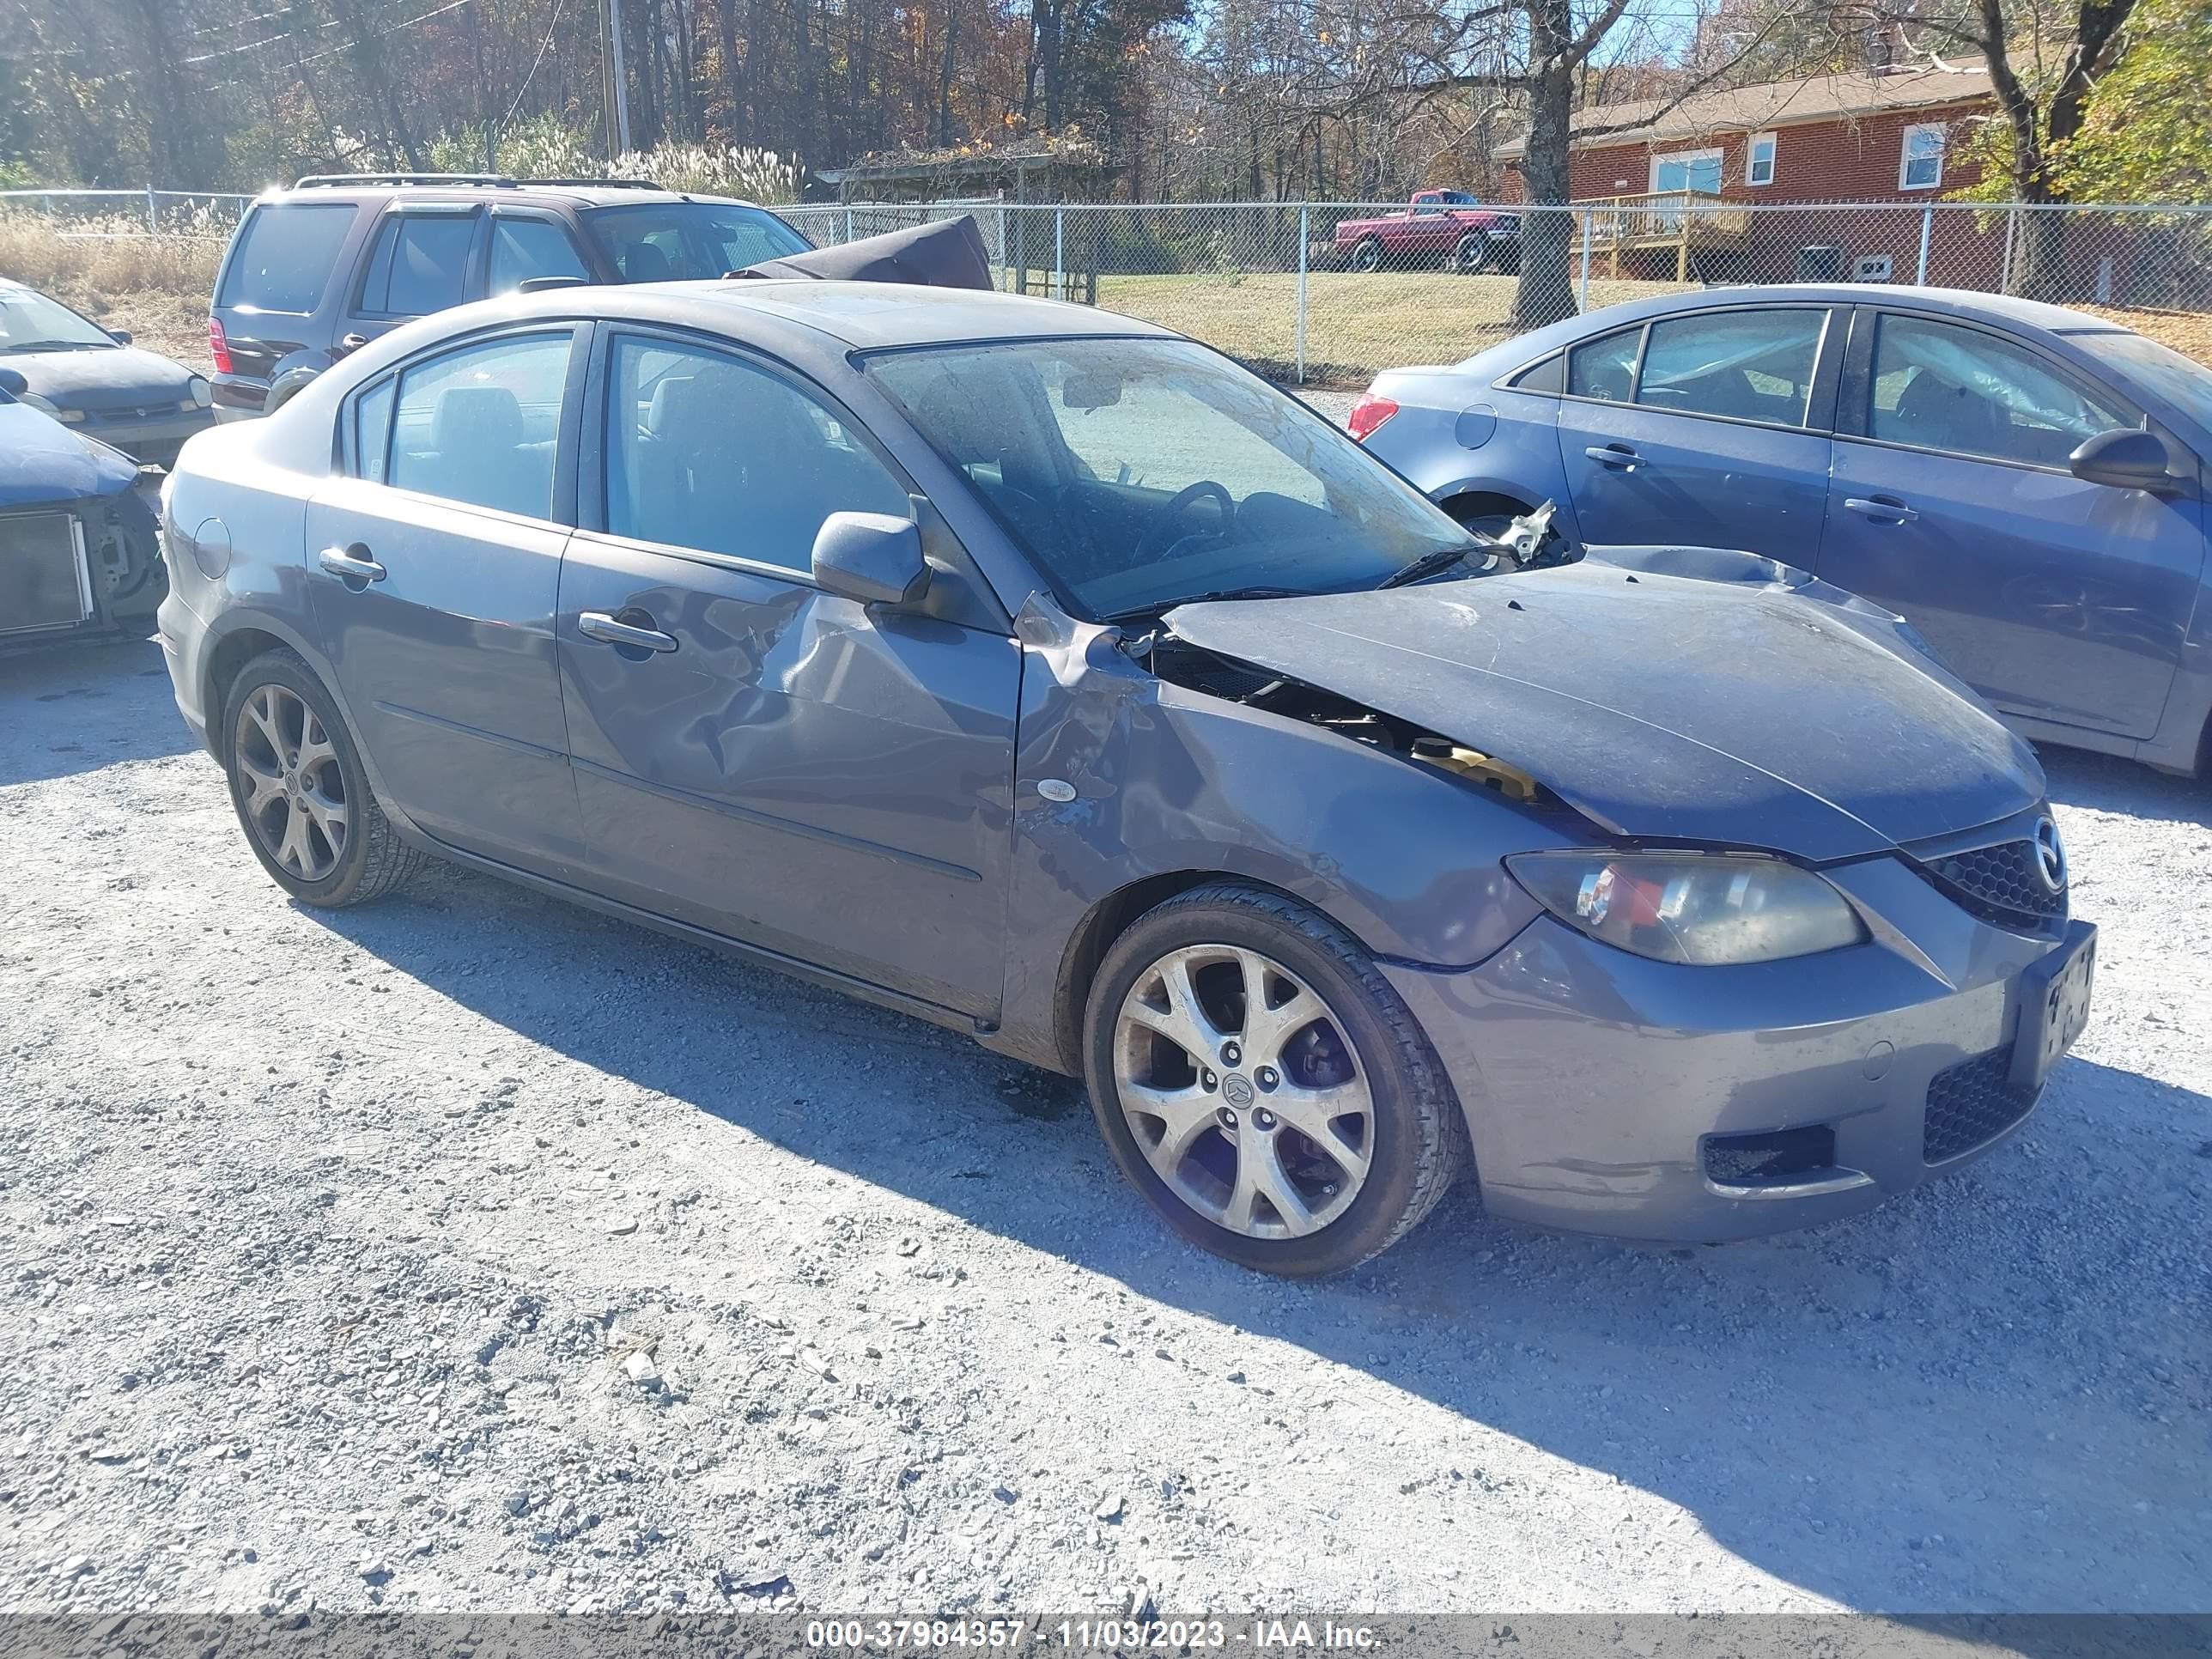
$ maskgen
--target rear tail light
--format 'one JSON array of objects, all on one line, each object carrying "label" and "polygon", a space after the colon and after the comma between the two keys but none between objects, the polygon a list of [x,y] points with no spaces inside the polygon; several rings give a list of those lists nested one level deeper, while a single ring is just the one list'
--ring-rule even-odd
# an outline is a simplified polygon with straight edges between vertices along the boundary
[{"label": "rear tail light", "polygon": [[230,374],[234,371],[224,329],[219,319],[210,315],[208,325],[209,343],[214,367],[218,373]]},{"label": "rear tail light", "polygon": [[1363,441],[1382,425],[1399,411],[1400,405],[1394,401],[1377,396],[1371,392],[1362,395],[1351,411],[1347,419],[1347,428],[1355,440]]}]

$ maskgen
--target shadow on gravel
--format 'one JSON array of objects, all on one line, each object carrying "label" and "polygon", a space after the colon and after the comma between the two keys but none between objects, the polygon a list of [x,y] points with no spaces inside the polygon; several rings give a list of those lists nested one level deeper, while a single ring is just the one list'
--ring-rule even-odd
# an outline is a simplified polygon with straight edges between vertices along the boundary
[{"label": "shadow on gravel", "polygon": [[2060,804],[2154,820],[2190,823],[2212,827],[2212,781],[2179,777],[2120,758],[2045,746],[2037,751],[2045,770],[2051,799]]},{"label": "shadow on gravel", "polygon": [[113,763],[179,754],[196,746],[174,704],[160,647],[149,640],[57,645],[0,659],[0,787],[91,771]]},{"label": "shadow on gravel", "polygon": [[[1351,1278],[1312,1285],[1271,1281],[1226,1267],[1175,1242],[1120,1182],[1074,1085],[1004,1062],[951,1034],[443,866],[395,904],[316,920],[517,1034],[988,1231],[1120,1280],[1139,1294],[1304,1350],[1682,1506],[1722,1544],[1777,1577],[1856,1608],[2196,1609],[2208,1601],[2204,1446],[2191,1424],[2208,1405],[2201,1318],[2212,1291],[2205,1187],[2212,1171],[2212,1100],[2130,1073],[2069,1060],[2024,1133],[1974,1168],[1852,1222],[1772,1241],[1711,1249],[1650,1249],[1516,1231],[1486,1220],[1464,1188],[1410,1240]],[[1285,1401],[1335,1437],[1366,1436],[1376,1388],[1348,1375],[1338,1397]],[[1463,1464],[1395,1471],[1407,1490],[1444,1482],[1503,1483],[1472,1451]]]}]

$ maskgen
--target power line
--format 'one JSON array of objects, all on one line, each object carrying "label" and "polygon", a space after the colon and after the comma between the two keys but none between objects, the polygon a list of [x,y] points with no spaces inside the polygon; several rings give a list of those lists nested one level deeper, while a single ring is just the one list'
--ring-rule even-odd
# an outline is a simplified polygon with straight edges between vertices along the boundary
[{"label": "power line", "polygon": [[566,0],[556,0],[551,23],[535,58],[506,115],[500,124],[502,127],[512,120],[549,48],[565,8]]}]

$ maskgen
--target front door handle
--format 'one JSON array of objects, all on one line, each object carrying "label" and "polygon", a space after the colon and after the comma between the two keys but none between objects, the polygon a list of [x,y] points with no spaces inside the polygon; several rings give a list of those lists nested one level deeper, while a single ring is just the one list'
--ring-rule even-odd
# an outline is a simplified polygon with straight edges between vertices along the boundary
[{"label": "front door handle", "polygon": [[580,632],[589,638],[618,647],[628,647],[655,653],[670,653],[678,649],[678,641],[672,635],[648,627],[635,625],[603,612],[585,611],[579,614],[578,623]]},{"label": "front door handle", "polygon": [[332,353],[333,358],[341,358],[369,343],[369,337],[358,332],[351,332],[342,337]]},{"label": "front door handle", "polygon": [[1874,498],[1846,498],[1844,504],[1848,509],[1879,521],[1899,524],[1913,522],[1920,516],[1917,510],[1893,499],[1877,497]]},{"label": "front door handle", "polygon": [[347,547],[329,547],[322,550],[319,556],[319,567],[327,574],[338,578],[355,592],[362,591],[369,583],[382,581],[387,574],[385,567],[370,556],[367,547],[359,543]]},{"label": "front door handle", "polygon": [[1650,464],[1626,445],[1589,446],[1583,451],[1587,458],[1602,465],[1626,471],[1633,471],[1638,466]]}]

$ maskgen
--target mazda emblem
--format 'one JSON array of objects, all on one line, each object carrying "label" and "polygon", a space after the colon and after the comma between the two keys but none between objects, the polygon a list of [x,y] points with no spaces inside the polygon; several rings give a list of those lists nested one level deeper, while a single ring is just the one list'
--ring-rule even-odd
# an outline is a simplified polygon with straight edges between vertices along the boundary
[{"label": "mazda emblem", "polygon": [[2034,835],[2034,845],[2039,874],[2050,892],[2055,895],[2065,891],[2067,875],[2065,855],[2059,830],[2054,820],[2047,816],[2039,820]]},{"label": "mazda emblem", "polygon": [[1231,1073],[1223,1080],[1223,1097],[1231,1106],[1242,1109],[1249,1106],[1255,1096],[1251,1082],[1240,1074]]}]

